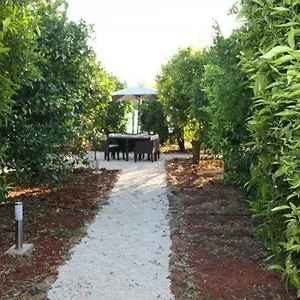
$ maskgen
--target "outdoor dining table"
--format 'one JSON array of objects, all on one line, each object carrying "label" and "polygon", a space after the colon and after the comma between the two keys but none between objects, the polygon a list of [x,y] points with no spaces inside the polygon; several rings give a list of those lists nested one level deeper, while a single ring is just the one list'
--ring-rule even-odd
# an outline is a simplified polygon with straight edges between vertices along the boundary
[{"label": "outdoor dining table", "polygon": [[133,151],[135,146],[136,141],[150,140],[151,136],[147,134],[126,134],[114,133],[110,133],[108,137],[109,140],[113,140],[119,144],[121,148],[124,152],[126,157],[126,161],[128,161],[129,157],[129,152]]}]

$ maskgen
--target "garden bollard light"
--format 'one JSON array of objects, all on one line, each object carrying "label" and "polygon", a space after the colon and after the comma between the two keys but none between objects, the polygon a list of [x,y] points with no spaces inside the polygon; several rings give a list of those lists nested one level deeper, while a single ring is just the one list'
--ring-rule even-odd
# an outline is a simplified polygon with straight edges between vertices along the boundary
[{"label": "garden bollard light", "polygon": [[15,202],[15,214],[16,226],[15,245],[15,249],[22,249],[23,245],[23,206],[22,202],[18,201],[19,202]]},{"label": "garden bollard light", "polygon": [[4,253],[11,255],[25,255],[31,251],[35,245],[27,243],[23,243],[23,205],[21,201],[17,201],[16,203],[15,201],[15,218],[16,224],[15,241],[15,245],[13,245]]}]

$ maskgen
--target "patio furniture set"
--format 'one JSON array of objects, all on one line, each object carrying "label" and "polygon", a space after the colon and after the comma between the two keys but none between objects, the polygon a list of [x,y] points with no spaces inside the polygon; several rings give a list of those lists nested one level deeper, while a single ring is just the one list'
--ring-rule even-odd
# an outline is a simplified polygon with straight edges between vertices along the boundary
[{"label": "patio furniture set", "polygon": [[120,153],[122,153],[122,158],[127,160],[128,162],[129,158],[129,153],[133,152],[135,162],[138,160],[144,159],[146,154],[148,159],[152,162],[157,160],[160,155],[160,143],[158,135],[138,134],[131,135],[129,134],[109,134],[107,139],[103,141],[101,146],[97,149],[95,149],[95,160],[96,158],[96,151],[104,152],[104,159],[110,160],[110,158],[116,159],[120,160]]}]

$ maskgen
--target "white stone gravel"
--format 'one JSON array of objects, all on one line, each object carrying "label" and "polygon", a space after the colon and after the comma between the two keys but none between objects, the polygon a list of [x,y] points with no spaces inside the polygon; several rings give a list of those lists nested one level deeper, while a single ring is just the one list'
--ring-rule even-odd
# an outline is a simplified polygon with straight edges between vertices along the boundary
[{"label": "white stone gravel", "polygon": [[170,289],[169,270],[169,256],[171,242],[168,221],[168,202],[166,194],[166,177],[164,165],[167,155],[162,155],[158,161],[152,163],[148,161],[138,161],[136,164],[131,156],[129,161],[117,160],[105,161],[101,155],[100,167],[122,170],[120,177],[112,191],[109,205],[102,208],[93,223],[89,226],[87,236],[82,239],[81,243],[74,248],[71,258],[66,264],[60,267],[58,279],[53,285],[47,296],[52,300],[72,299],[77,300],[150,300],[158,299],[165,300],[173,299]]}]

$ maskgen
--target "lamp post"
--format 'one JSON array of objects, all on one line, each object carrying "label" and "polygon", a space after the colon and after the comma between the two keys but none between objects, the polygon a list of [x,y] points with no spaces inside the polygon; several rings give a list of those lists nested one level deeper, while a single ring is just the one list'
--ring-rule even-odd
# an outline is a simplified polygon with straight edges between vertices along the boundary
[{"label": "lamp post", "polygon": [[14,245],[8,249],[5,253],[11,255],[24,255],[31,251],[33,248],[33,244],[25,243],[23,243],[23,204],[21,201],[17,201],[16,203],[15,201],[15,223],[16,221],[15,228],[16,232],[15,233],[15,245]]},{"label": "lamp post", "polygon": [[19,201],[17,202],[15,202],[15,218],[16,224],[15,243],[15,249],[19,250],[22,249],[23,245],[23,203]]}]

